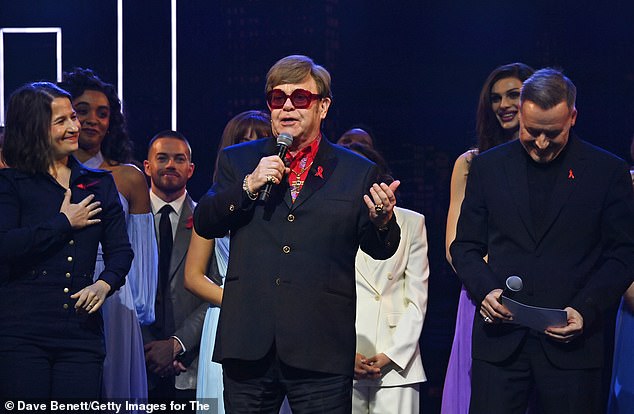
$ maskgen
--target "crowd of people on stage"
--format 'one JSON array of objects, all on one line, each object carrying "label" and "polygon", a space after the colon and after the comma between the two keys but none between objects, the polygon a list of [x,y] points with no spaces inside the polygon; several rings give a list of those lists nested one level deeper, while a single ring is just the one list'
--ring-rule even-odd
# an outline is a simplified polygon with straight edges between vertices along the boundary
[{"label": "crowd of people on stage", "polygon": [[[321,129],[333,101],[330,73],[307,56],[291,55],[277,61],[266,75],[265,98],[268,111],[246,110],[229,120],[219,141],[212,188],[197,202],[186,189],[195,169],[190,141],[180,131],[162,130],[150,138],[144,162],[133,159],[133,144],[115,87],[89,69],[77,68],[65,73],[61,82],[33,82],[12,93],[0,137],[0,400],[125,400],[136,404],[132,412],[145,412],[143,404],[183,402],[184,411],[228,413],[422,413],[420,393],[426,374],[419,342],[427,309],[430,272],[425,215],[398,206],[399,185],[368,129],[354,126],[333,143]],[[454,337],[443,389],[441,413],[634,413],[634,227],[634,176],[626,162],[573,133],[577,117],[575,84],[559,70],[514,63],[496,67],[482,85],[476,113],[476,145],[458,157],[453,169],[446,229],[446,256],[461,282]],[[619,303],[613,353],[604,351],[609,314]],[[602,385],[606,355],[613,355],[612,381],[606,407]]]}]

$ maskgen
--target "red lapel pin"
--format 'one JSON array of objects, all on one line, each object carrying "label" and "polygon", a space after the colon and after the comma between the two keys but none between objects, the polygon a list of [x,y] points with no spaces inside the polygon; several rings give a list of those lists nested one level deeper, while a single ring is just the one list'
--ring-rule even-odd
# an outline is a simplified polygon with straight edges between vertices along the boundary
[{"label": "red lapel pin", "polygon": [[97,180],[98,181],[94,181],[87,183],[84,184],[84,183],[77,184],[77,188],[84,190],[97,184],[98,184],[99,181]]},{"label": "red lapel pin", "polygon": [[323,175],[323,170],[322,166],[318,166],[317,169],[317,173],[316,171],[315,176],[319,177],[323,179],[324,178]]},{"label": "red lapel pin", "polygon": [[572,169],[569,169],[568,175],[568,179],[574,179],[575,177]]}]

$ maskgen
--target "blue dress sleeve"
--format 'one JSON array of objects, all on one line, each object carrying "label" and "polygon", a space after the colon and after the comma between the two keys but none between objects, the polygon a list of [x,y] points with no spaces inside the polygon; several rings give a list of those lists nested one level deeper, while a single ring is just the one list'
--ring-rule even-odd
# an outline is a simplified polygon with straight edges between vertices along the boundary
[{"label": "blue dress sleeve", "polygon": [[102,212],[100,216],[101,222],[101,235],[100,240],[103,252],[104,270],[99,274],[98,279],[103,280],[111,286],[110,295],[125,283],[126,274],[128,274],[134,256],[128,236],[126,233],[126,223],[125,216],[115,184],[112,175],[102,175],[103,186],[100,190]]},{"label": "blue dress sleeve", "polygon": [[154,218],[151,212],[144,214],[130,214],[128,218],[128,234],[132,248],[135,254],[133,262],[127,278],[130,285],[138,318],[141,325],[148,325],[154,322],[155,318],[154,304],[157,290],[158,260],[158,251],[154,223]]}]

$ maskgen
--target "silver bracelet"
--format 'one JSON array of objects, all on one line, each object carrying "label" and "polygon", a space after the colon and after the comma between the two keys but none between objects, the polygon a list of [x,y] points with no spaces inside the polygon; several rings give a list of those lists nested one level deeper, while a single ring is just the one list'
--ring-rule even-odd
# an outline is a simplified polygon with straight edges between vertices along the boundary
[{"label": "silver bracelet", "polygon": [[248,183],[248,179],[250,176],[250,174],[247,174],[244,179],[243,181],[243,185],[242,187],[246,194],[250,200],[255,201],[258,197],[259,192],[255,193],[254,193],[249,190]]}]

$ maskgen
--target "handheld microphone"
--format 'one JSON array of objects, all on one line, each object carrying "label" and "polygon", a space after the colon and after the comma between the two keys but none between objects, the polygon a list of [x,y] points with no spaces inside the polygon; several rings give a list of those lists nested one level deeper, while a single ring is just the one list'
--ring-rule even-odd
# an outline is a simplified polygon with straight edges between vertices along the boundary
[{"label": "handheld microphone", "polygon": [[[283,132],[278,135],[277,140],[277,154],[283,161],[289,147],[293,143],[293,138],[289,133]],[[260,192],[259,200],[266,203],[269,199],[273,184],[269,182],[267,182]]]},{"label": "handheld microphone", "polygon": [[515,275],[511,275],[506,279],[505,286],[501,295],[500,294],[500,298],[503,296],[510,298],[513,294],[522,290],[523,288],[523,282],[520,277]]}]

